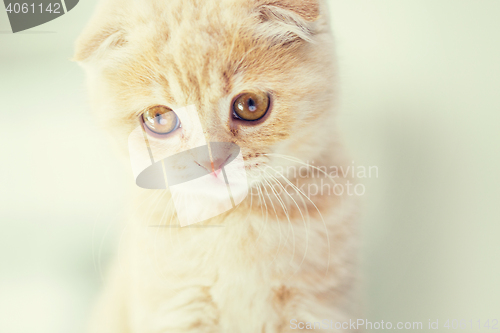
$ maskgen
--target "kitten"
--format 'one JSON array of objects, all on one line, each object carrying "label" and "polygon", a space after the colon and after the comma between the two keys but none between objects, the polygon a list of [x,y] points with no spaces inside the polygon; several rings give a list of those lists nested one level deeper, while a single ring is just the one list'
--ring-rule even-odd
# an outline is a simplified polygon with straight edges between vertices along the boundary
[{"label": "kitten", "polygon": [[[330,170],[347,164],[334,119],[336,107],[336,66],[326,2],[319,0],[104,0],[77,43],[75,58],[86,70],[92,107],[101,124],[109,130],[118,146],[127,156],[128,136],[140,123],[154,125],[147,134],[152,142],[172,142],[172,154],[185,150],[185,128],[167,122],[176,118],[175,110],[190,105],[195,105],[207,142],[232,142],[240,147],[247,173],[250,194],[238,207],[190,227],[180,228],[169,190],[142,190],[121,242],[121,248],[93,317],[91,333],[186,332],[292,332],[295,323],[354,320],[357,308],[354,299],[356,244],[355,227],[356,201],[345,189],[351,179],[341,174],[331,175]],[[154,123],[157,115],[168,120]],[[344,331],[332,328],[329,322],[326,331]],[[330,189],[336,184],[337,190],[335,195]]]}]

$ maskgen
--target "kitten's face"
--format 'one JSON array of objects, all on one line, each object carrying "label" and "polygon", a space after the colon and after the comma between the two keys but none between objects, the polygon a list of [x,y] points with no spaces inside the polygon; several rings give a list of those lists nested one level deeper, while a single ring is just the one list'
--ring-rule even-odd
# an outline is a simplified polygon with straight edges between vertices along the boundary
[{"label": "kitten's face", "polygon": [[332,135],[330,122],[334,100],[332,78],[334,74],[330,35],[322,7],[314,0],[245,1],[241,0],[203,1],[185,0],[105,2],[78,43],[76,59],[83,63],[88,72],[91,100],[103,126],[110,128],[125,149],[128,135],[141,122],[146,122],[150,143],[170,150],[170,155],[187,149],[190,138],[175,110],[192,104],[196,109],[207,142],[233,142],[241,148],[247,170],[258,170],[264,166],[290,164],[290,160],[282,159],[273,154],[289,155],[305,160],[312,160],[324,149]]}]

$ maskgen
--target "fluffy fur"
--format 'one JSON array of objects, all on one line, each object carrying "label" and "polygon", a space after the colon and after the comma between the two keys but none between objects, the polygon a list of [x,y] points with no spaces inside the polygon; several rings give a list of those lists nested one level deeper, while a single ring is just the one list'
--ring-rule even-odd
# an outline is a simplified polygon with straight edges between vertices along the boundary
[{"label": "fluffy fur", "polygon": [[[271,186],[318,183],[319,178],[313,176],[314,167],[309,166],[307,175],[279,174],[276,168],[299,168],[307,162],[317,167],[347,165],[334,120],[336,105],[336,68],[327,10],[323,1],[311,0],[104,0],[77,43],[75,58],[87,71],[92,106],[100,123],[107,128],[126,155],[128,133],[137,126],[138,116],[151,105],[165,105],[173,108],[195,104],[208,141],[233,142],[241,147],[253,194],[235,209],[191,228],[178,228],[169,191],[142,191],[121,242],[122,250],[108,276],[108,281],[93,318],[91,333],[190,332],[266,333],[291,331],[290,320],[316,322],[326,319],[336,320],[355,319],[352,294],[355,277],[355,234],[353,224],[355,205],[351,196],[317,195],[311,197],[297,189],[278,195]],[[238,93],[249,90],[268,91],[273,99],[272,109],[264,121],[249,125],[231,120],[231,101]],[[344,185],[349,179],[340,175],[336,179],[321,178]]]}]

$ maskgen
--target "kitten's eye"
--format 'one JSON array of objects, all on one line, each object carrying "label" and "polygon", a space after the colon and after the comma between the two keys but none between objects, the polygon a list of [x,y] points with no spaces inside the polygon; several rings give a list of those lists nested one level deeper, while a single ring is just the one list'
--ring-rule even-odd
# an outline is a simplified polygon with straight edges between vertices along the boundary
[{"label": "kitten's eye", "polygon": [[254,93],[252,92],[247,92],[240,95],[235,101],[233,105],[233,114],[237,119],[249,121],[255,121],[261,119],[267,112],[269,108],[270,103],[270,99],[267,93],[261,92]]},{"label": "kitten's eye", "polygon": [[180,122],[178,117],[175,112],[168,108],[164,106],[156,106],[149,109],[142,114],[142,118],[144,123],[148,129],[157,134],[163,135],[168,134],[174,131],[180,127]]}]

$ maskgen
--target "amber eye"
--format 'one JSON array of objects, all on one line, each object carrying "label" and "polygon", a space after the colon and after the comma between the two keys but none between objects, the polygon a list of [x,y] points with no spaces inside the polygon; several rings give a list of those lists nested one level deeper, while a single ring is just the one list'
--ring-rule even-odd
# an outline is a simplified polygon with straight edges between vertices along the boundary
[{"label": "amber eye", "polygon": [[233,105],[233,114],[237,119],[249,121],[255,121],[260,119],[267,113],[270,104],[270,100],[268,94],[263,92],[247,92],[240,95],[235,101]]},{"label": "amber eye", "polygon": [[180,122],[178,117],[175,112],[168,108],[164,106],[156,106],[147,110],[142,114],[142,118],[144,123],[148,129],[157,134],[168,134],[174,131],[180,127]]}]

